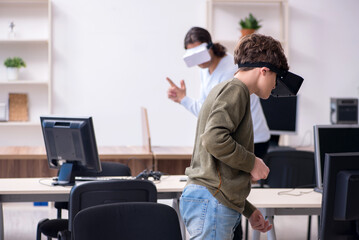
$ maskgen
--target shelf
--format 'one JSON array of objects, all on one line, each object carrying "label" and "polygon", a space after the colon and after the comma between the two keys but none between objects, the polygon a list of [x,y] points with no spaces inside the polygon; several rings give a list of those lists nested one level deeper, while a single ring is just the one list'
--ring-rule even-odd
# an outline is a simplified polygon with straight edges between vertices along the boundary
[{"label": "shelf", "polygon": [[256,16],[262,16],[258,18],[263,21],[262,28],[257,32],[262,34],[271,36],[280,41],[280,42],[288,59],[289,57],[289,44],[288,35],[289,13],[288,0],[207,0],[207,29],[211,32],[214,42],[218,42],[226,46],[228,51],[232,54],[237,42],[241,36],[238,23],[240,19],[241,19],[249,13],[252,13]]},{"label": "shelf", "polygon": [[9,81],[5,80],[0,80],[0,85],[47,85],[50,83],[47,81],[40,81],[24,80]]},{"label": "shelf", "polygon": [[30,43],[39,44],[37,43],[44,44],[48,44],[48,39],[0,39],[0,44],[19,44],[24,43],[28,44],[28,43],[32,44]]},{"label": "shelf", "polygon": [[[218,42],[222,44],[227,47],[229,44],[229,46],[233,46],[233,48],[235,47],[239,40],[240,39],[236,40],[231,40],[217,39],[213,39],[213,42]],[[280,40],[278,38],[279,42],[283,45],[281,46],[285,46],[287,43],[286,41]]]},{"label": "shelf", "polygon": [[21,3],[48,3],[48,0],[0,0],[0,4],[3,3],[9,4],[14,3],[14,4]]},{"label": "shelf", "polygon": [[[6,67],[2,64],[0,67],[0,102],[8,102],[10,93],[20,93],[27,94],[28,98],[28,121],[24,122],[20,121],[14,121],[0,122],[0,135],[4,132],[11,135],[12,141],[18,138],[31,139],[27,134],[33,134],[33,130],[40,127],[39,116],[45,114],[50,115],[52,111],[52,17],[52,4],[51,0],[0,0],[0,24],[4,29],[0,33],[0,60],[3,61],[8,57],[19,56],[26,62],[27,67],[19,72],[19,80],[8,81]],[[8,35],[10,22],[14,22],[16,35],[12,39]]]},{"label": "shelf", "polygon": [[36,123],[38,122],[21,122],[9,121],[7,122],[0,122],[0,127],[4,126],[5,127],[14,126],[18,127],[16,126],[23,126],[36,127],[40,127],[40,122]]},{"label": "shelf", "polygon": [[286,0],[212,0],[213,3],[250,3],[248,4],[253,3],[283,3],[288,1]]}]

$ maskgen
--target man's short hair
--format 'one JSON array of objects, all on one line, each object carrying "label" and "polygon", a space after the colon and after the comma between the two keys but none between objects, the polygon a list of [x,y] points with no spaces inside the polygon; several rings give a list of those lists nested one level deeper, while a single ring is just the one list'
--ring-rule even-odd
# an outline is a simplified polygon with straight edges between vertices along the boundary
[{"label": "man's short hair", "polygon": [[[269,63],[275,66],[280,69],[288,70],[289,68],[285,54],[280,42],[271,37],[260,34],[252,33],[254,34],[247,35],[241,38],[236,47],[234,51],[234,60],[235,64],[237,64],[263,62]],[[246,68],[240,68],[241,71],[246,71],[254,68],[244,67]]]}]

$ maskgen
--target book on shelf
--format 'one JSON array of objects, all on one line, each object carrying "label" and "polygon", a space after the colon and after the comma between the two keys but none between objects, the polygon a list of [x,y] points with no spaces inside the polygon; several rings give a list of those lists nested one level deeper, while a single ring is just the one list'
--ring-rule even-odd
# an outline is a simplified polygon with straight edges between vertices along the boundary
[{"label": "book on shelf", "polygon": [[27,121],[29,120],[28,107],[28,95],[23,93],[9,93],[9,121]]}]

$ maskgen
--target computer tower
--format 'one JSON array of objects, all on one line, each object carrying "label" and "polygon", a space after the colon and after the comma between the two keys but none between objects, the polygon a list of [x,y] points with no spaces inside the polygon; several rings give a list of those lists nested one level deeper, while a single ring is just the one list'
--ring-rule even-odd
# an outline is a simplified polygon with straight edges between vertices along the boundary
[{"label": "computer tower", "polygon": [[356,98],[331,98],[330,101],[330,115],[331,113],[330,119],[332,124],[358,124],[358,99]]}]

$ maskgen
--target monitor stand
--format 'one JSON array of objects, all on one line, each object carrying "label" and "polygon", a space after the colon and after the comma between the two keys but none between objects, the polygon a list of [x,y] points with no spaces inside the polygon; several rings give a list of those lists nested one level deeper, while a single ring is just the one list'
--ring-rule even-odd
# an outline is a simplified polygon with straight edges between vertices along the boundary
[{"label": "monitor stand", "polygon": [[75,181],[75,177],[74,164],[72,163],[65,163],[61,165],[61,166],[57,180],[58,181],[53,182],[53,185],[57,185],[68,186],[74,185]]}]

